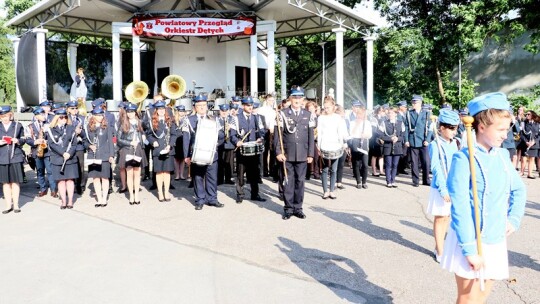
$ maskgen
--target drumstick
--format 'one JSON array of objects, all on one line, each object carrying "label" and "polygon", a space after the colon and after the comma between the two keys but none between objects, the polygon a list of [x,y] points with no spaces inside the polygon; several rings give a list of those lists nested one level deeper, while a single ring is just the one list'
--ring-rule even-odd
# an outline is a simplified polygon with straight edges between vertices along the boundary
[{"label": "drumstick", "polygon": [[[469,116],[465,116],[463,120],[466,129],[469,160],[470,169],[471,175],[471,180],[473,196],[474,209],[475,225],[476,238],[478,255],[482,257],[483,253],[482,246],[480,224],[480,218],[478,202],[478,198],[476,180],[475,166],[474,151],[474,145],[472,137],[472,133],[471,129],[474,118]],[[480,269],[480,287],[481,291],[484,291],[483,269]]]},{"label": "drumstick", "polygon": [[[245,134],[241,140],[242,142],[246,139],[249,134],[250,134],[251,130],[249,132]],[[234,150],[235,152],[238,148],[238,145]]]}]

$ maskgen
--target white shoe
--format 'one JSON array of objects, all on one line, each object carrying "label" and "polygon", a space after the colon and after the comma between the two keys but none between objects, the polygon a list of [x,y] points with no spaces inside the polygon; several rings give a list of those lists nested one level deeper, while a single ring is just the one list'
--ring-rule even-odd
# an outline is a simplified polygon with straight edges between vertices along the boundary
[{"label": "white shoe", "polygon": [[438,255],[436,250],[434,250],[433,254],[434,254],[435,259],[439,264],[441,261],[441,259],[442,257]]}]

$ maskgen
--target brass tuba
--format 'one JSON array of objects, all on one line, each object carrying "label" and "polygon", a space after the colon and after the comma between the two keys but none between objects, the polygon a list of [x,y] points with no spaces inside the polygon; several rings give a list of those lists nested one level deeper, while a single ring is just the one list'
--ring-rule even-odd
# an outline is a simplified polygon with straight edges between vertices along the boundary
[{"label": "brass tuba", "polygon": [[161,86],[161,90],[162,94],[171,100],[168,106],[174,107],[175,103],[175,100],[181,97],[185,94],[186,90],[186,83],[184,79],[180,76],[176,75],[169,75],[162,81]]},{"label": "brass tuba", "polygon": [[125,95],[127,100],[132,103],[137,104],[138,104],[138,112],[142,111],[143,102],[147,97],[149,93],[149,89],[147,84],[145,82],[141,81],[134,81],[127,86],[125,90]]}]

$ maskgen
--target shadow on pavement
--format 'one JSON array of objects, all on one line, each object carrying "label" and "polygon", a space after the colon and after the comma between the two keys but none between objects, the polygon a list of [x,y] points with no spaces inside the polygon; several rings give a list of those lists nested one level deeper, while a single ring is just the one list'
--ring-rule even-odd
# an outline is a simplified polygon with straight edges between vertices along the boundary
[{"label": "shadow on pavement", "polygon": [[333,291],[339,297],[346,300],[351,303],[392,303],[391,292],[368,281],[367,276],[360,266],[350,259],[341,256],[315,249],[302,247],[299,243],[283,237],[277,237],[281,244],[275,244],[284,254],[303,271],[310,276]]},{"label": "shadow on pavement", "polygon": [[433,236],[433,234],[432,230],[428,228],[417,224],[409,221],[404,220],[400,220],[399,222],[404,225],[418,230],[428,235],[429,236]]},{"label": "shadow on pavement", "polygon": [[318,212],[336,221],[349,226],[362,232],[377,240],[387,240],[408,248],[425,254],[429,256],[432,255],[431,251],[424,248],[402,237],[400,233],[392,230],[375,225],[372,222],[369,218],[363,215],[340,212],[336,212],[320,207],[312,207],[312,211]]},{"label": "shadow on pavement", "polygon": [[512,251],[508,251],[509,264],[516,267],[523,268],[527,268],[540,272],[540,264],[536,261],[531,258],[531,257],[524,254]]}]

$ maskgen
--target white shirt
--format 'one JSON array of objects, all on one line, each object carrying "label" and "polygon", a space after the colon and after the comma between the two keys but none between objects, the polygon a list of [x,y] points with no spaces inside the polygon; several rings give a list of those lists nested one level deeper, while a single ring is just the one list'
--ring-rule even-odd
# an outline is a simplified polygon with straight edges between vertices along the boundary
[{"label": "white shirt", "polygon": [[346,127],[345,120],[339,115],[334,113],[330,115],[322,115],[318,117],[317,130],[318,135],[317,138],[317,146],[320,150],[329,151],[336,151],[343,148],[345,141],[348,137],[348,133]]},{"label": "white shirt", "polygon": [[276,110],[269,106],[264,106],[260,107],[257,114],[265,117],[265,125],[264,127],[272,132],[273,132],[275,126],[276,120]]},{"label": "white shirt", "polygon": [[365,119],[362,121],[354,120],[350,121],[350,137],[353,138],[357,138],[370,139],[372,136],[372,130],[371,123],[369,120]]}]

